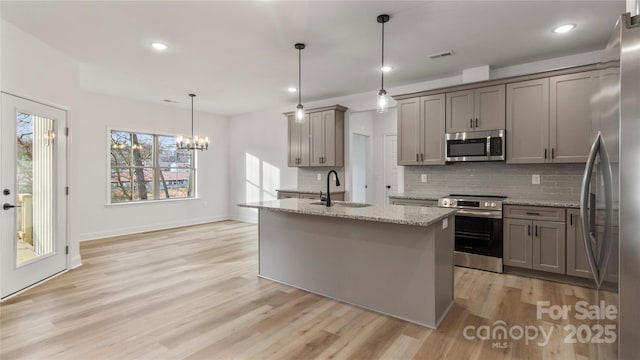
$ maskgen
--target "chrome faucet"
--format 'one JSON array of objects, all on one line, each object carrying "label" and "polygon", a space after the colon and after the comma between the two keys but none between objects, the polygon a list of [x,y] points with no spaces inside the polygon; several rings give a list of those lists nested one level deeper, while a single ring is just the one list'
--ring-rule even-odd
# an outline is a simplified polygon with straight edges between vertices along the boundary
[{"label": "chrome faucet", "polygon": [[326,203],[326,207],[328,207],[332,206],[331,202],[330,193],[330,178],[332,173],[335,174],[336,180],[336,186],[340,186],[340,184],[337,172],[334,170],[330,170],[327,176],[327,184]]}]

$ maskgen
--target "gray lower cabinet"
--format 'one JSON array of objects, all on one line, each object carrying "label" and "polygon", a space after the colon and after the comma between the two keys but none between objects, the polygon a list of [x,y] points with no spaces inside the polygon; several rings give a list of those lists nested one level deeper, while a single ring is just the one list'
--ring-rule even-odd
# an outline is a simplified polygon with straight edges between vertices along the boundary
[{"label": "gray lower cabinet", "polygon": [[593,278],[592,272],[589,264],[582,230],[580,212],[576,209],[569,209],[567,210],[569,221],[567,228],[567,234],[566,238],[567,244],[567,274],[569,275],[587,278]]},{"label": "gray lower cabinet", "polygon": [[532,220],[512,219],[505,218],[503,224],[504,228],[503,235],[503,243],[504,247],[503,256],[503,261],[505,265],[531,269],[533,264],[532,255],[532,245],[533,241],[532,230]]},{"label": "gray lower cabinet", "polygon": [[551,222],[534,221],[532,225],[534,226],[532,247],[533,251],[532,258],[533,262],[531,267],[535,270],[538,270],[562,274],[566,273],[565,262],[566,257],[565,252],[566,240],[565,227],[565,223]]},{"label": "gray lower cabinet", "polygon": [[[564,219],[565,209],[555,208],[540,208],[524,206],[505,206],[505,214],[510,215],[515,218],[505,218],[503,225],[504,246],[503,259],[505,265],[562,274],[566,273],[566,233]],[[557,219],[562,221],[548,221],[544,219]]]}]

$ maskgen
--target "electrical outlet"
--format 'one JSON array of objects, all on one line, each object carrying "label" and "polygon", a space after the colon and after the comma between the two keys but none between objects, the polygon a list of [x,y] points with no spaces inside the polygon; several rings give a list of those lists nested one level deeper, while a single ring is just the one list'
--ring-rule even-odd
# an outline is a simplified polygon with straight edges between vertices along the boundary
[{"label": "electrical outlet", "polygon": [[532,177],[532,184],[537,185],[541,184],[540,183],[540,175],[538,174],[533,174]]},{"label": "electrical outlet", "polygon": [[318,173],[317,176],[317,180],[320,181],[321,181],[322,178],[320,173]]},{"label": "electrical outlet", "polygon": [[421,182],[423,183],[427,183],[427,174],[421,174]]}]

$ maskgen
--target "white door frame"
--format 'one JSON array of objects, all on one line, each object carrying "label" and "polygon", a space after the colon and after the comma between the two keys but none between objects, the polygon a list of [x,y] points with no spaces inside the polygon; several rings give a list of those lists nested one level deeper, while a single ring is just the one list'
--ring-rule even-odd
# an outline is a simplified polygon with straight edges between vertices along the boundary
[{"label": "white door frame", "polygon": [[372,140],[373,136],[371,134],[367,134],[363,132],[352,132],[350,142],[350,156],[351,172],[350,176],[351,180],[350,184],[351,190],[351,196],[353,197],[353,190],[354,186],[353,182],[354,162],[354,139],[356,135],[367,137],[367,152],[366,150],[367,159],[366,170],[367,168],[366,181],[367,182],[366,195],[367,201],[370,202],[372,198],[371,195],[371,185],[372,154],[371,154],[373,143],[372,145]]},{"label": "white door frame", "polygon": [[[4,301],[65,272],[68,271],[71,263],[71,252],[69,248],[70,242],[70,197],[68,191],[70,184],[71,163],[70,160],[70,136],[68,136],[68,129],[70,125],[69,107],[63,106],[47,101],[33,97],[27,96],[11,91],[0,91],[0,97],[7,95],[23,100],[46,106],[64,112],[64,121],[60,122],[55,126],[58,133],[56,137],[59,140],[64,137],[64,146],[56,153],[56,157],[64,163],[64,168],[61,172],[57,173],[54,182],[59,193],[61,188],[67,188],[66,195],[57,196],[56,200],[56,204],[63,204],[64,208],[62,212],[57,209],[55,211],[63,214],[63,219],[60,217],[55,218],[54,223],[56,227],[61,230],[57,233],[64,235],[56,241],[61,241],[66,250],[64,255],[64,269],[37,281],[13,293],[5,295],[0,301]],[[4,110],[0,106],[0,120],[4,115]],[[0,257],[0,269],[4,264],[1,263],[3,257]],[[2,222],[0,220],[0,233],[3,231],[1,226]],[[2,199],[3,204],[6,199]],[[11,201],[15,200],[12,196]]]},{"label": "white door frame", "polygon": [[[388,189],[386,189],[386,185],[389,183],[387,177],[387,166],[386,159],[388,148],[387,141],[386,139],[391,136],[396,136],[397,139],[397,133],[385,133],[383,136],[383,179],[385,188],[384,191],[385,195],[385,199],[388,203]],[[398,187],[397,192],[401,194],[404,190],[404,173],[403,166],[397,165],[398,169],[398,173],[397,184]]]}]

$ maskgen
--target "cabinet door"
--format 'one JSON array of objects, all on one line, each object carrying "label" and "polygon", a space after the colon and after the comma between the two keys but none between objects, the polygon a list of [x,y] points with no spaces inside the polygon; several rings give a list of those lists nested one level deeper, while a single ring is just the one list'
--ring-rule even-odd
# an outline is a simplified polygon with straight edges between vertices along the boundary
[{"label": "cabinet door", "polygon": [[336,114],[334,110],[330,110],[322,112],[322,118],[324,138],[324,152],[322,156],[322,166],[336,166]]},{"label": "cabinet door", "polygon": [[466,132],[473,131],[474,121],[473,123],[474,113],[474,90],[463,91],[448,93],[446,95],[446,133]]},{"label": "cabinet door", "polygon": [[566,273],[565,263],[566,235],[565,223],[535,221],[533,223],[534,229],[533,248],[533,269],[562,274]]},{"label": "cabinet door", "polygon": [[533,230],[532,221],[526,220],[504,218],[504,228],[503,241],[504,239],[503,259],[505,265],[531,269],[532,267],[532,258],[531,254],[532,246],[532,238]]},{"label": "cabinet door", "polygon": [[505,85],[498,85],[474,90],[474,131],[499,130],[505,129]]},{"label": "cabinet door", "polygon": [[397,105],[398,117],[397,123],[398,145],[398,165],[415,165],[419,164],[420,140],[420,128],[421,124],[420,103],[420,98],[412,98],[398,101]]},{"label": "cabinet door", "polygon": [[420,97],[422,119],[421,124],[422,128],[421,131],[422,135],[421,140],[420,163],[424,165],[438,165],[445,164],[445,143],[444,139],[445,135],[445,94]]},{"label": "cabinet door", "polygon": [[590,148],[591,122],[591,98],[594,92],[595,72],[587,72],[553,77],[550,78],[550,147],[552,163],[571,163],[586,162]]},{"label": "cabinet door", "polygon": [[582,231],[580,212],[576,209],[567,209],[569,222],[567,226],[566,246],[567,256],[566,273],[569,275],[594,279],[589,264]]},{"label": "cabinet door", "polygon": [[300,130],[298,125],[295,121],[295,116],[289,116],[288,119],[288,167],[298,167],[298,160],[300,156]]},{"label": "cabinet door", "polygon": [[509,84],[507,86],[506,140],[507,144],[507,163],[544,163],[549,156],[548,152],[549,130],[549,79],[541,79]]},{"label": "cabinet door", "polygon": [[300,138],[299,145],[300,161],[298,167],[308,167],[310,163],[310,126],[309,115],[306,113],[303,122],[299,124],[299,133],[300,131],[299,140]]},{"label": "cabinet door", "polygon": [[310,120],[310,154],[309,159],[310,166],[323,166],[322,162],[325,152],[325,138],[323,114],[322,112],[317,112],[309,114]]}]

